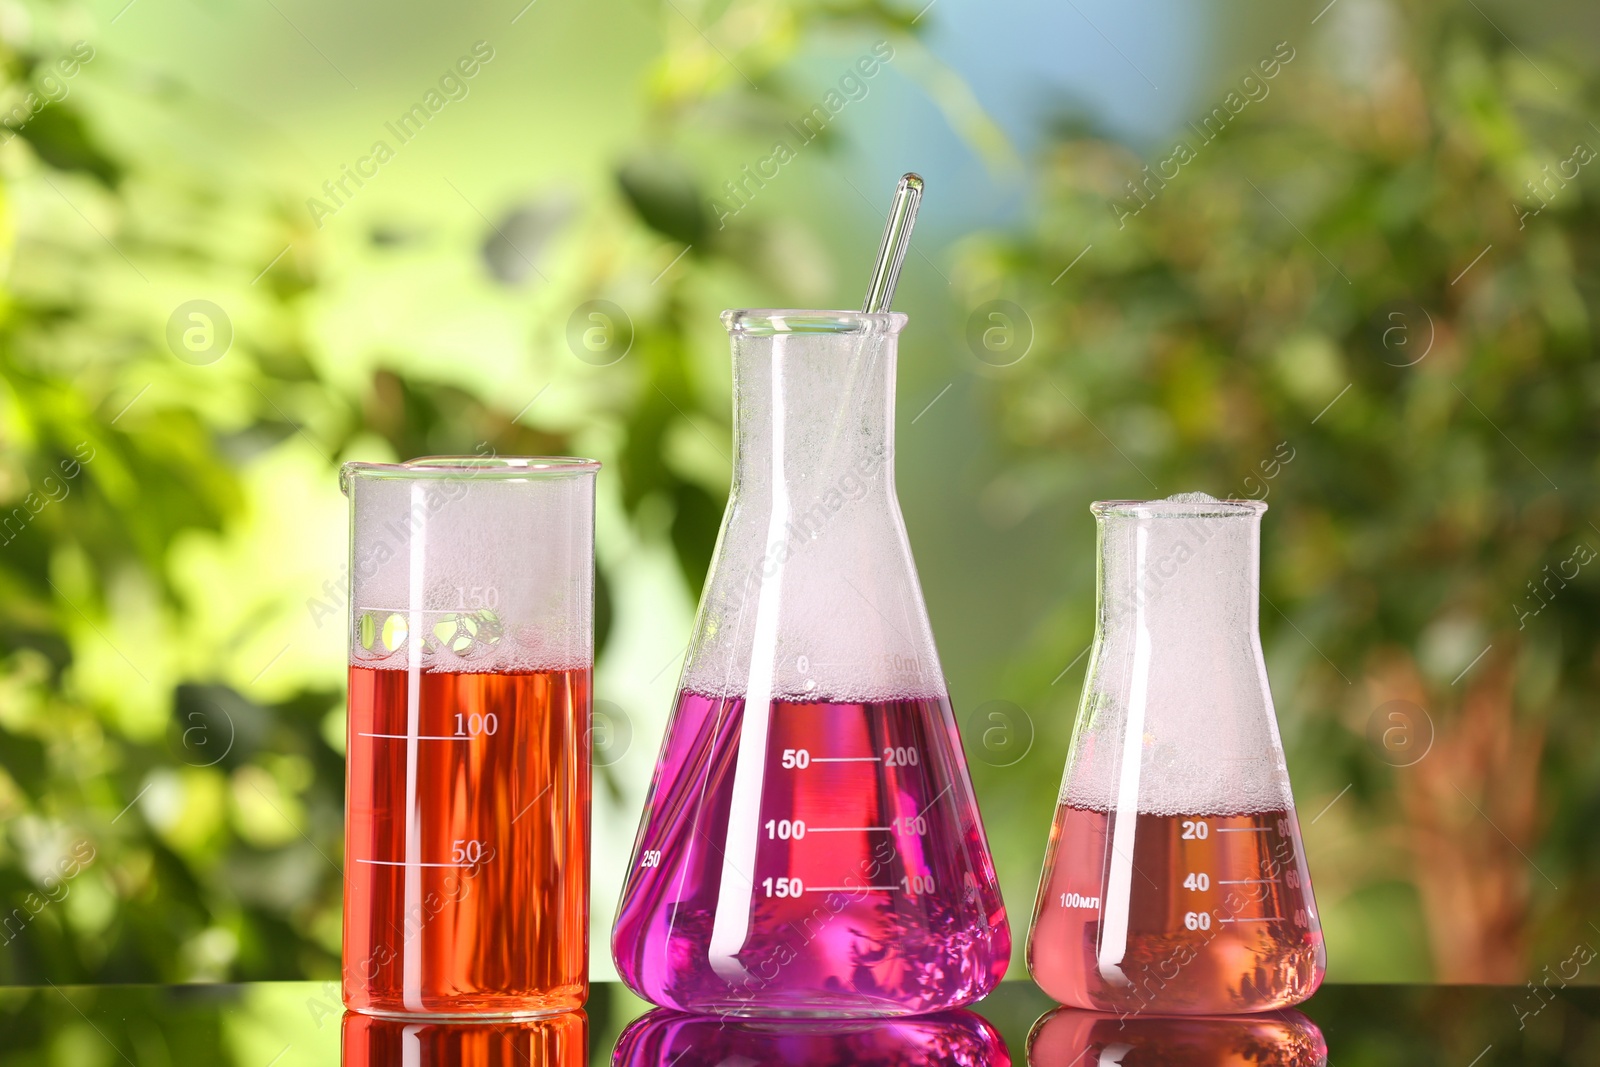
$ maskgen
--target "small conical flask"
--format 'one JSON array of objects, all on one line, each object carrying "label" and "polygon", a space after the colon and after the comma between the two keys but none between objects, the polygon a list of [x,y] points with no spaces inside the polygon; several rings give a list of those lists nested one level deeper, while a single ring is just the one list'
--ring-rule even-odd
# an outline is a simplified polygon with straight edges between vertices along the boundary
[{"label": "small conical flask", "polygon": [[1254,1012],[1300,1003],[1316,990],[1325,972],[1325,953],[1258,634],[1260,501],[1220,501],[1196,492],[1158,501],[1094,503],[1099,533],[1099,593],[1093,650],[1051,834],[1028,946],[1029,969],[1040,986],[1062,1004],[1104,1011],[1191,1014]]},{"label": "small conical flask", "polygon": [[735,452],[732,491],[620,903],[611,946],[621,976],[642,998],[679,1010],[740,1015],[897,1015],[930,1012],[975,1001],[995,986],[1009,961],[1010,934],[893,486],[893,420],[896,342],[907,317],[892,313],[745,310],[724,313],[734,359]]}]

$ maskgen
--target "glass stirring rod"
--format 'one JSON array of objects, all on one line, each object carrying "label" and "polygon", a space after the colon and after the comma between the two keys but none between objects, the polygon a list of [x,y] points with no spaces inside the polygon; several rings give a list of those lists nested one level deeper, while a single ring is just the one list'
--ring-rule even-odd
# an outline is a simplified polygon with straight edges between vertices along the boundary
[{"label": "glass stirring rod", "polygon": [[877,313],[887,311],[891,304],[900,271],[909,248],[910,240],[924,186],[923,180],[917,173],[906,173],[899,181],[887,220],[884,233],[863,306],[863,313]]}]

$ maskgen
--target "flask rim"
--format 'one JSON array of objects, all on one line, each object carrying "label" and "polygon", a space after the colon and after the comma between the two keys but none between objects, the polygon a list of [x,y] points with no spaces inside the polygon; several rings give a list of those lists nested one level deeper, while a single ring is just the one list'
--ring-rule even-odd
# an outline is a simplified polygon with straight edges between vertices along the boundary
[{"label": "flask rim", "polygon": [[1249,499],[1221,499],[1198,501],[1183,501],[1168,499],[1154,500],[1119,500],[1097,501],[1090,505],[1091,512],[1098,518],[1110,517],[1129,518],[1229,518],[1245,519],[1257,518],[1269,508],[1264,501]]},{"label": "flask rim", "polygon": [[720,317],[730,335],[756,336],[760,337],[793,334],[897,335],[908,323],[908,316],[898,312],[871,313],[846,310],[755,308],[725,310]]}]

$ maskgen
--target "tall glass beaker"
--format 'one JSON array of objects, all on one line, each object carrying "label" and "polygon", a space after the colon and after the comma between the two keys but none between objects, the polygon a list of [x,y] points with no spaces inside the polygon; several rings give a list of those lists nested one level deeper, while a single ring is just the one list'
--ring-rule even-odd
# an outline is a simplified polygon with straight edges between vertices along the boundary
[{"label": "tall glass beaker", "polygon": [[346,463],[340,481],[351,502],[351,532],[343,990],[346,1006],[359,1011],[413,1015],[520,1014],[577,1009],[587,996],[594,475],[599,465],[591,460],[440,457],[400,464]]},{"label": "tall glass beaker", "polygon": [[1104,1011],[1199,1014],[1259,1011],[1300,1003],[1314,992],[1325,973],[1325,952],[1259,640],[1259,526],[1265,503],[1216,499],[1196,492],[1158,501],[1096,502],[1100,549],[1098,609],[1093,650],[1048,848],[1028,948],[1030,970],[1041,988],[1063,1004]]},{"label": "tall glass beaker", "polygon": [[736,428],[732,491],[612,934],[613,952],[623,981],[651,1002],[688,1011],[745,1015],[900,1015],[966,1004],[986,994],[1004,973],[1010,950],[1009,930],[894,490],[893,420],[896,340],[907,317],[890,313],[745,310],[724,313],[733,348]]}]

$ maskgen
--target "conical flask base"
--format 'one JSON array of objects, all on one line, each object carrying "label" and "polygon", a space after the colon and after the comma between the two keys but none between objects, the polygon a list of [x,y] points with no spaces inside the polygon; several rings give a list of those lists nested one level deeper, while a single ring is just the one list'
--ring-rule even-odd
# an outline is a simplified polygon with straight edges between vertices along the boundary
[{"label": "conical flask base", "polygon": [[[942,698],[911,698],[861,703],[772,701],[759,725],[740,699],[681,694],[669,730],[613,938],[614,952],[622,979],[645,999],[683,1010],[760,1017],[841,1014],[886,1016],[925,1013],[972,1002],[989,992],[1004,972],[1012,942],[949,706]],[[766,733],[756,772],[739,781],[740,748],[758,728]]]},{"label": "conical flask base", "polygon": [[1121,823],[1133,846],[1112,843],[1118,836],[1118,814],[1063,805],[1058,809],[1029,945],[1029,968],[1038,985],[1062,1004],[1101,1011],[1171,1014],[1222,1014],[1271,1010],[1303,1002],[1320,985],[1325,967],[1323,940],[1305,868],[1296,817],[1292,809],[1244,814],[1137,815]]}]

